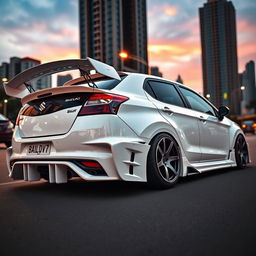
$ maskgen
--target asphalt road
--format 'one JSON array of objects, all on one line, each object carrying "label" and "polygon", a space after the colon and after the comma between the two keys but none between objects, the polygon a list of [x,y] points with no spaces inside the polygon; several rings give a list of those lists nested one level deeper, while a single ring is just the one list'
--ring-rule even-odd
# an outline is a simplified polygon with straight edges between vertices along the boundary
[{"label": "asphalt road", "polygon": [[201,175],[184,178],[172,189],[162,191],[150,190],[145,184],[117,182],[98,182],[88,183],[76,180],[70,183],[61,185],[51,184],[41,181],[36,183],[14,182],[10,183],[6,173],[4,149],[0,150],[0,255],[98,255],[224,255],[256,255],[256,153],[256,136],[247,136],[253,161],[248,168],[240,170],[236,169],[224,169]]}]

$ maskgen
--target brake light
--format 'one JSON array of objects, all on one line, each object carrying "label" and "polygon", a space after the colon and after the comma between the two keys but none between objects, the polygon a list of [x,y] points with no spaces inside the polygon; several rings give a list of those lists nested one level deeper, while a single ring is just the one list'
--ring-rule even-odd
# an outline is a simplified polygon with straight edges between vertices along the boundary
[{"label": "brake light", "polygon": [[128,100],[128,98],[124,96],[111,94],[97,93],[93,94],[92,94],[86,102],[85,104],[80,111],[79,116],[87,115],[102,114],[117,114],[119,108],[121,104],[127,100]]}]

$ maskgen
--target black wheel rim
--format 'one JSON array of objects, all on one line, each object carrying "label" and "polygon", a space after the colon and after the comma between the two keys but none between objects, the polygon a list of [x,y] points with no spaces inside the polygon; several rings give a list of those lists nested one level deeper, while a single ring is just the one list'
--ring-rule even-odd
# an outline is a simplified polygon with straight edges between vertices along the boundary
[{"label": "black wheel rim", "polygon": [[164,180],[170,183],[175,180],[178,176],[180,171],[181,163],[181,159],[179,149],[177,143],[170,137],[167,136],[162,138],[161,139],[158,143],[156,149],[156,162],[158,171]]}]

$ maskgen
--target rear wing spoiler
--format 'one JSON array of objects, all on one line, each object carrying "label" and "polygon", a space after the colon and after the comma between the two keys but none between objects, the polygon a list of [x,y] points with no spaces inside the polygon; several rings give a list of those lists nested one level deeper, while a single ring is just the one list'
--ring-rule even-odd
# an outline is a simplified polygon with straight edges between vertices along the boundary
[{"label": "rear wing spoiler", "polygon": [[95,70],[98,73],[103,75],[117,80],[121,80],[121,79],[117,72],[113,67],[101,62],[88,57],[85,59],[76,59],[56,61],[43,64],[33,67],[24,71],[16,76],[8,82],[4,84],[4,88],[7,95],[18,98],[22,98],[30,93],[27,88],[27,84],[32,80],[43,76],[66,71],[79,69],[77,70],[83,71],[89,74],[91,70]]}]

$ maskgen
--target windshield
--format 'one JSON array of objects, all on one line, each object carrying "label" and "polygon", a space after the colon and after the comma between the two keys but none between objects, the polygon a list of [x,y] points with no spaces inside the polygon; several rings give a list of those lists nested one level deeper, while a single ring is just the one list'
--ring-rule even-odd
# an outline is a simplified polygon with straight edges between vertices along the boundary
[{"label": "windshield", "polygon": [[0,115],[0,121],[7,121],[8,119],[4,116],[1,114]]},{"label": "windshield", "polygon": [[247,125],[251,125],[255,122],[251,121],[244,121],[243,124]]}]

